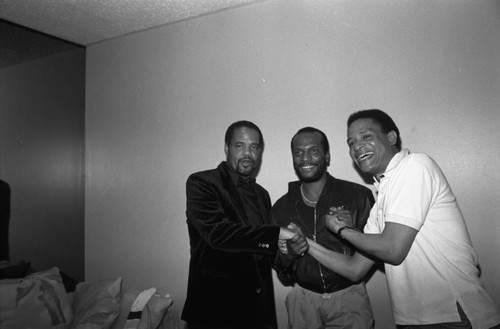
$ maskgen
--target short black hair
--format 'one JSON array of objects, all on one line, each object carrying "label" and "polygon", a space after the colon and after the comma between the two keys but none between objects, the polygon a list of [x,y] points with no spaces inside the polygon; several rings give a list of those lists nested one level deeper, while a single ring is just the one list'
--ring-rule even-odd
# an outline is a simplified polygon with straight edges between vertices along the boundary
[{"label": "short black hair", "polygon": [[393,130],[397,135],[396,147],[400,152],[402,145],[402,143],[399,130],[392,118],[387,114],[381,110],[377,109],[365,109],[367,110],[362,110],[354,113],[350,115],[347,121],[347,128],[355,121],[361,119],[371,119],[377,122],[380,126],[383,132],[388,133]]},{"label": "short black hair", "polygon": [[330,150],[329,142],[327,137],[324,132],[316,128],[312,127],[305,127],[300,129],[299,129],[293,137],[292,137],[290,146],[293,153],[293,141],[296,136],[302,133],[319,133],[322,137],[321,143],[323,147],[323,151],[328,154]]},{"label": "short black hair", "polygon": [[245,128],[253,129],[257,131],[259,135],[260,145],[262,149],[264,146],[264,141],[262,133],[258,126],[252,122],[245,120],[241,120],[231,124],[227,129],[225,135],[225,144],[229,146],[233,137],[235,129],[246,127]]}]

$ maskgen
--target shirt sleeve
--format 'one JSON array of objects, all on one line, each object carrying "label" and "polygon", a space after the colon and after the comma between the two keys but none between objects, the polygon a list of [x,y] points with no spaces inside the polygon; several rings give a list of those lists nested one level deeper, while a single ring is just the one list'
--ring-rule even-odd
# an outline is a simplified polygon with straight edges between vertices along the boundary
[{"label": "shirt sleeve", "polygon": [[370,214],[366,224],[364,228],[363,232],[367,234],[379,234],[381,233],[383,229],[377,220],[377,211],[378,205],[379,204],[375,203],[370,212]]},{"label": "shirt sleeve", "polygon": [[426,158],[421,159],[416,157],[410,157],[406,162],[402,163],[395,173],[390,177],[390,181],[382,197],[385,198],[384,206],[383,210],[384,222],[390,222],[397,223],[411,227],[419,231],[431,207],[434,191],[433,167],[431,161],[425,161]]}]

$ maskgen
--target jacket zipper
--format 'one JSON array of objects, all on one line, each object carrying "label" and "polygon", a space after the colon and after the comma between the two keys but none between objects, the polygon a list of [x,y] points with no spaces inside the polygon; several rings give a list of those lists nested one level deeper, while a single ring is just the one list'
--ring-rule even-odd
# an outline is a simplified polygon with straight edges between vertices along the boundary
[{"label": "jacket zipper", "polygon": [[[321,264],[318,262],[319,271],[323,287],[324,295],[323,293],[323,298],[330,298],[328,297],[331,295],[327,294],[326,288],[326,284],[324,279],[324,275],[322,271]],[[314,226],[313,241],[316,242],[317,228],[317,215],[316,206],[314,209]]]}]

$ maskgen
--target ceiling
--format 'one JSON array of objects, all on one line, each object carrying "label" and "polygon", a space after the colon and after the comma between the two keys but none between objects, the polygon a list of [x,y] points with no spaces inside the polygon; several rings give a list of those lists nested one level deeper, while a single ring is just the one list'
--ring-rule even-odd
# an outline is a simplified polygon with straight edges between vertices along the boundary
[{"label": "ceiling", "polygon": [[[265,0],[0,0],[0,19],[82,46],[87,46],[92,44],[182,20],[209,14],[231,8]],[[2,49],[6,46],[5,42],[2,38]],[[1,34],[3,35],[5,31],[2,26]]]}]

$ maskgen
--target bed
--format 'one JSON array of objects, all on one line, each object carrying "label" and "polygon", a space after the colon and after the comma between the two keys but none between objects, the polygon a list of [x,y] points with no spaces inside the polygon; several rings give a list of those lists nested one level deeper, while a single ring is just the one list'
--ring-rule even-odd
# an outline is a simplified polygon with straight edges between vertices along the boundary
[{"label": "bed", "polygon": [[[68,291],[68,283],[63,281],[63,276],[56,266],[43,271],[34,272],[18,278],[9,265],[9,271],[0,271],[0,329],[43,329],[47,328],[66,329],[179,329],[179,317],[174,305],[173,299],[169,295],[159,295],[154,287],[146,290],[128,289],[124,291],[122,277],[88,282],[80,282],[74,285],[74,291]],[[27,264],[19,264],[25,267]]]}]

